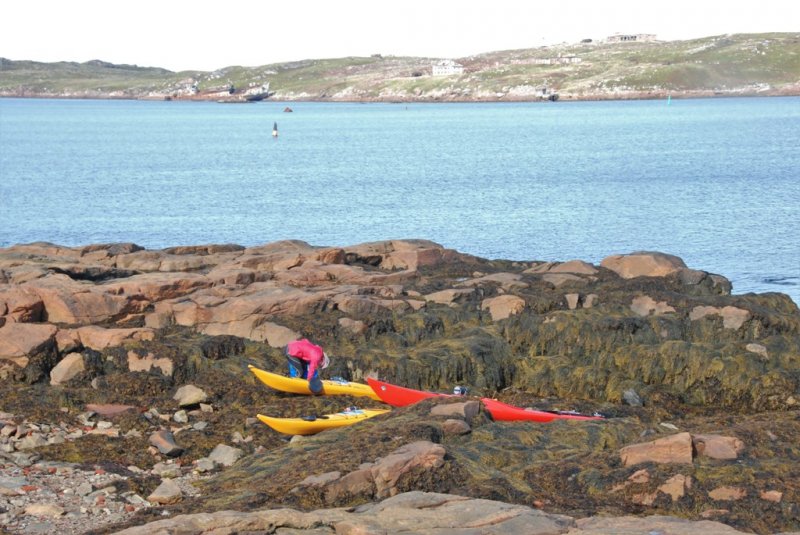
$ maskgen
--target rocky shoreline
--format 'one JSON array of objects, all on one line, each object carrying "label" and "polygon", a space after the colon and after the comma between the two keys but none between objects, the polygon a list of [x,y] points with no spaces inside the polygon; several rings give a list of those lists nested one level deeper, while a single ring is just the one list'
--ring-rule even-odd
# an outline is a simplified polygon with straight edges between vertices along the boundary
[{"label": "rocky shoreline", "polygon": [[[357,95],[351,90],[343,90],[340,95],[316,95],[304,92],[276,92],[267,99],[259,101],[248,101],[240,95],[222,96],[216,93],[207,95],[170,95],[120,91],[111,93],[93,90],[61,92],[49,92],[22,90],[0,91],[0,98],[56,99],[75,100],[139,100],[217,102],[223,103],[292,102],[386,103],[408,104],[417,103],[514,103],[537,102],[545,103],[549,100],[540,96],[505,94],[499,96],[490,92],[465,96],[461,92],[415,95],[386,93],[379,96]],[[688,90],[613,90],[577,93],[563,92],[558,94],[558,101],[583,101],[663,100],[667,98],[678,99],[734,98],[741,97],[779,97],[800,96],[800,83],[776,88],[743,87],[721,90],[708,89]]]},{"label": "rocky shoreline", "polygon": [[[456,529],[464,533],[618,533],[623,532],[800,533],[800,310],[785,294],[733,295],[725,277],[688,267],[679,258],[654,251],[609,256],[600,263],[487,260],[460,253],[424,240],[399,240],[340,247],[320,247],[293,240],[257,246],[208,245],[149,250],[127,243],[66,247],[42,243],[0,249],[0,524],[8,533],[134,533],[271,531],[333,533],[425,532]],[[328,374],[360,382],[370,376],[411,387],[450,391],[454,384],[467,385],[472,393],[527,407],[602,412],[607,420],[542,424],[494,422],[477,399],[426,401],[344,428],[301,438],[281,435],[254,419],[256,413],[284,416],[332,413],[347,405],[373,406],[362,398],[296,396],[272,391],[246,371],[249,364],[280,373],[284,368],[281,346],[300,335],[314,339],[335,357]]]}]

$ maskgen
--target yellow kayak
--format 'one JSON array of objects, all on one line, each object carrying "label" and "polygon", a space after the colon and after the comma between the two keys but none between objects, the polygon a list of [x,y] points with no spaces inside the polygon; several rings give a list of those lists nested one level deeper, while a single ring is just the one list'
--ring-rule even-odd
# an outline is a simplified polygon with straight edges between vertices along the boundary
[{"label": "yellow kayak", "polygon": [[[294,378],[270,372],[248,365],[249,369],[260,381],[274,389],[285,392],[298,394],[311,395],[307,380],[300,378]],[[365,396],[380,402],[380,399],[372,388],[368,384],[355,383],[342,380],[322,380],[323,388],[322,395],[340,395]]]},{"label": "yellow kayak", "polygon": [[317,433],[328,429],[348,426],[372,417],[389,412],[389,409],[359,409],[316,417],[312,416],[300,418],[285,418],[271,417],[260,414],[256,415],[259,420],[280,433],[291,435],[308,435]]}]

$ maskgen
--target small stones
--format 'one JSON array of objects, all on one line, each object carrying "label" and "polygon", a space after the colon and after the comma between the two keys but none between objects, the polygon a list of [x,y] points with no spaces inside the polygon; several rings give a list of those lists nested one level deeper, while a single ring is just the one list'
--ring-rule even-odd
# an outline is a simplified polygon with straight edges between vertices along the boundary
[{"label": "small stones", "polygon": [[93,490],[92,484],[88,482],[84,482],[79,485],[74,491],[77,495],[82,496],[86,496],[90,494]]}]

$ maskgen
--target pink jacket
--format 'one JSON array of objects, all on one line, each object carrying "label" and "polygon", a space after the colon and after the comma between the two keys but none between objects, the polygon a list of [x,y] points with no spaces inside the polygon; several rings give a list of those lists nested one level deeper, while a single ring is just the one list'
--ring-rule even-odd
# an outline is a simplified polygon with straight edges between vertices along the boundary
[{"label": "pink jacket", "polygon": [[289,355],[302,359],[308,363],[307,379],[312,380],[315,370],[323,363],[323,351],[322,347],[315,345],[306,339],[302,339],[291,342],[287,345],[287,351]]}]

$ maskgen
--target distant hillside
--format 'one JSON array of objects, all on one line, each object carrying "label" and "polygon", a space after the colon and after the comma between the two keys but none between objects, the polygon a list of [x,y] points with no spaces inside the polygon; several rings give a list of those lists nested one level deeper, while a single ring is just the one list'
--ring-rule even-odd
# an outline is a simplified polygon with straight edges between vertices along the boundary
[{"label": "distant hillside", "polygon": [[548,99],[616,99],[727,95],[800,95],[800,33],[770,33],[725,35],[685,41],[615,42],[586,42],[517,50],[501,51],[454,59],[463,69],[463,74],[433,76],[432,67],[440,58],[378,56],[298,61],[254,67],[226,67],[213,72],[187,71],[176,73],[162,69],[112,64],[96,60],[84,63],[43,63],[0,59],[0,96],[86,98],[183,99],[235,101],[268,97],[277,100],[379,101],[524,101]]}]

